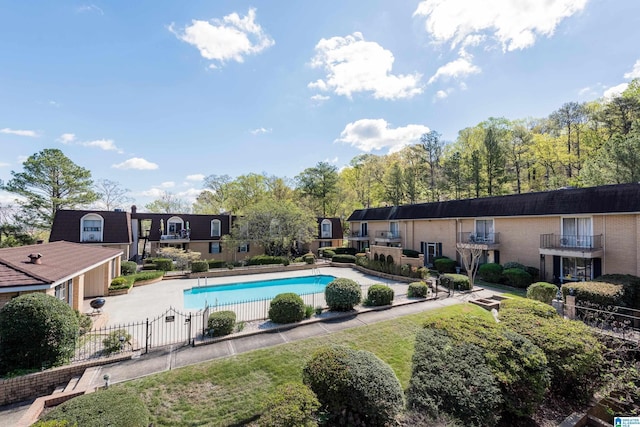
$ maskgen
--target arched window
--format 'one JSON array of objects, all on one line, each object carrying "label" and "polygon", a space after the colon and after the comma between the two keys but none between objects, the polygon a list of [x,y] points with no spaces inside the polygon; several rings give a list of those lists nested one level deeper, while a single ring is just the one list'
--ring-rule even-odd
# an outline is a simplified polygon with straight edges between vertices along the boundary
[{"label": "arched window", "polygon": [[103,217],[94,213],[89,214],[85,215],[81,218],[80,231],[80,242],[103,242],[103,237],[104,221]]},{"label": "arched window", "polygon": [[217,219],[215,219],[211,221],[211,237],[220,237],[221,235],[221,221]]},{"label": "arched window", "polygon": [[176,236],[180,235],[181,232],[184,228],[184,221],[179,217],[174,216],[174,217],[169,218],[167,222],[167,234],[169,235]]},{"label": "arched window", "polygon": [[324,219],[321,223],[321,238],[331,238],[332,236],[332,224],[330,220],[328,219]]}]

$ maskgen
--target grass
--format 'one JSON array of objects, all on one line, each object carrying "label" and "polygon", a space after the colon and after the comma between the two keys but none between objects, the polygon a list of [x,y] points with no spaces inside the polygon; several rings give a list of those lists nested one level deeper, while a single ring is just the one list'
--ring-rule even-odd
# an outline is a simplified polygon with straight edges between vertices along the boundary
[{"label": "grass", "polygon": [[476,278],[475,282],[475,286],[479,286],[485,288],[498,290],[504,293],[505,296],[511,296],[526,297],[527,290],[501,284],[492,283],[483,281],[482,279]]},{"label": "grass", "polygon": [[490,313],[472,304],[461,304],[429,312],[416,314],[357,328],[346,330],[320,337],[303,340],[242,354],[229,358],[212,361],[154,375],[117,386],[130,390],[141,396],[151,413],[152,422],[157,426],[185,425],[190,426],[217,426],[241,424],[256,417],[263,411],[266,398],[277,386],[289,382],[302,382],[302,367],[316,350],[326,345],[339,344],[372,352],[392,367],[404,389],[408,386],[411,370],[411,361],[414,351],[415,335],[427,318],[435,316],[447,318],[464,312],[491,318]]}]

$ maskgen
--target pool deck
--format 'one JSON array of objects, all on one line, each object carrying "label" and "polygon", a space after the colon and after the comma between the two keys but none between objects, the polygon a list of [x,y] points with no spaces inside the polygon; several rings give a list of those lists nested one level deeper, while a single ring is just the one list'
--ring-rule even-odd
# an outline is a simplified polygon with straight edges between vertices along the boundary
[{"label": "pool deck", "polygon": [[[129,294],[105,297],[106,303],[102,311],[107,314],[109,326],[142,321],[148,318],[153,318],[160,315],[171,307],[183,312],[196,311],[184,309],[184,302],[183,291],[197,286],[210,286],[264,280],[299,277],[312,275],[311,270],[278,272],[249,275],[193,279],[171,279],[143,286],[134,287]],[[343,268],[324,266],[318,269],[320,274],[351,279],[362,285],[381,283],[389,285],[396,289],[396,294],[406,292],[407,283],[402,283],[364,274],[352,268]],[[90,300],[85,300],[83,308],[84,313],[89,313],[93,310],[89,305]],[[247,293],[247,299],[251,299],[251,294]]]}]

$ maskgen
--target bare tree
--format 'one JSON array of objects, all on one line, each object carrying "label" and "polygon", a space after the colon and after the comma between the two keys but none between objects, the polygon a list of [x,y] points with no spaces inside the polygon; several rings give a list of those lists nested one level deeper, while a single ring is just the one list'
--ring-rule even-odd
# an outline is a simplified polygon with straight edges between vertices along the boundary
[{"label": "bare tree", "polygon": [[483,250],[481,247],[472,243],[458,243],[456,249],[460,257],[470,283],[470,289],[473,289],[474,284],[480,261],[482,256]]},{"label": "bare tree", "polygon": [[96,204],[105,210],[109,211],[118,208],[122,208],[126,205],[134,203],[134,199],[126,195],[131,191],[129,189],[123,188],[119,182],[114,181],[107,179],[103,179],[95,182],[94,186],[94,190],[99,194],[99,198]]}]

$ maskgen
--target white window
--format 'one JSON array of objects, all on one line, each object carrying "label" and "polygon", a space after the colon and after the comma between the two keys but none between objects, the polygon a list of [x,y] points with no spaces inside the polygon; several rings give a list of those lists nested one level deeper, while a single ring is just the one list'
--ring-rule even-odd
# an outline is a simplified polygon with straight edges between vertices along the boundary
[{"label": "white window", "polygon": [[321,238],[331,238],[332,236],[332,224],[330,220],[328,219],[324,219],[321,223]]},{"label": "white window", "polygon": [[217,254],[221,253],[222,249],[221,244],[220,242],[210,242],[209,247],[209,253],[213,254]]},{"label": "white window", "polygon": [[72,284],[73,282],[71,278],[67,282],[57,285],[54,289],[55,297],[62,301],[71,305],[72,301],[72,295],[73,289]]},{"label": "white window", "polygon": [[103,231],[104,219],[100,215],[91,213],[93,214],[88,214],[82,217],[81,222],[81,229],[80,242],[101,242],[103,239]]},{"label": "white window", "polygon": [[483,219],[481,220],[475,220],[475,241],[480,242],[494,242],[494,223],[493,219]]},{"label": "white window", "polygon": [[586,281],[592,279],[592,259],[576,258],[572,258],[562,257],[562,272],[564,280],[573,280]]},{"label": "white window", "polygon": [[399,227],[399,223],[397,222],[390,222],[390,233],[392,238],[398,238],[400,235]]},{"label": "white window", "polygon": [[176,236],[180,234],[184,227],[184,222],[181,218],[177,217],[171,217],[167,222],[167,230],[169,235],[173,235]]},{"label": "white window", "polygon": [[561,243],[563,246],[574,247],[593,247],[592,234],[592,225],[590,217],[567,217],[562,219],[562,230]]},{"label": "white window", "polygon": [[360,224],[360,237],[367,237],[368,235],[368,223],[365,222]]},{"label": "white window", "polygon": [[215,219],[211,221],[211,237],[220,237],[221,235],[221,224],[220,220],[216,219]]},{"label": "white window", "polygon": [[242,243],[238,248],[238,252],[244,253],[248,253],[249,251],[249,243]]}]

